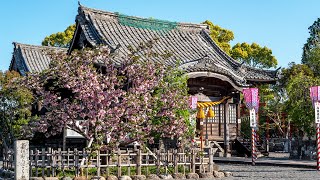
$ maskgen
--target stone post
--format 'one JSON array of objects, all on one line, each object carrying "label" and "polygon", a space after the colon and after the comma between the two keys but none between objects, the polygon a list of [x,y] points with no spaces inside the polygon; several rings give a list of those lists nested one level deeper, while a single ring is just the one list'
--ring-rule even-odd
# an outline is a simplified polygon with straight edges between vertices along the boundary
[{"label": "stone post", "polygon": [[15,180],[29,180],[29,141],[27,140],[18,140],[14,142],[14,148],[15,166]]}]

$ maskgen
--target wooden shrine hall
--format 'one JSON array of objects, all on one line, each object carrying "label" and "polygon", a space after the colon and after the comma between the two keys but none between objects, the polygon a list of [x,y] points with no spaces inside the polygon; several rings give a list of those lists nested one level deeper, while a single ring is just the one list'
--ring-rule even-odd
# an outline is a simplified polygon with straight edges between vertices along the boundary
[{"label": "wooden shrine hall", "polygon": [[[238,132],[240,128],[239,115],[239,105],[240,93],[243,89],[251,86],[257,83],[274,83],[277,78],[277,71],[253,68],[246,65],[233,59],[229,56],[210,38],[208,25],[202,24],[196,24],[175,22],[146,18],[142,18],[88,8],[80,5],[78,9],[78,14],[76,17],[76,30],[74,34],[73,39],[68,51],[69,54],[75,49],[80,49],[102,45],[108,46],[112,51],[117,53],[117,58],[120,62],[122,57],[124,57],[131,53],[130,48],[138,48],[143,43],[153,42],[151,50],[158,54],[171,54],[165,60],[166,64],[173,65],[180,61],[180,68],[185,71],[189,78],[188,83],[190,95],[198,96],[198,118],[194,117],[194,121],[196,121],[197,134],[202,140],[213,141],[220,141],[224,142],[225,148],[229,150],[229,141],[233,140],[239,135]],[[42,57],[40,49],[49,47],[41,47],[16,45],[10,67],[10,70],[16,70],[24,76],[24,72],[29,72],[40,71],[48,68],[48,63]],[[155,61],[164,60],[162,56],[152,57]],[[30,52],[24,54],[25,48],[29,48]],[[140,59],[146,59],[143,52]],[[32,68],[37,66],[40,68],[33,70]]]}]

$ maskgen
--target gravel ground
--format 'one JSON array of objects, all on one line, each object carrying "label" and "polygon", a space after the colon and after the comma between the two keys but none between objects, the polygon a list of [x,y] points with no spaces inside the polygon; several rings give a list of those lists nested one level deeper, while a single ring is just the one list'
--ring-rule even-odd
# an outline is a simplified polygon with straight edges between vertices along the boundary
[{"label": "gravel ground", "polygon": [[275,180],[280,179],[289,180],[313,180],[320,179],[320,172],[318,172],[314,169],[299,168],[289,167],[267,166],[254,166],[243,164],[220,164],[216,163],[220,166],[220,170],[232,172],[234,177],[230,177],[222,178],[224,180],[233,180],[244,179],[249,180],[247,179],[258,180],[262,179],[265,180]]}]

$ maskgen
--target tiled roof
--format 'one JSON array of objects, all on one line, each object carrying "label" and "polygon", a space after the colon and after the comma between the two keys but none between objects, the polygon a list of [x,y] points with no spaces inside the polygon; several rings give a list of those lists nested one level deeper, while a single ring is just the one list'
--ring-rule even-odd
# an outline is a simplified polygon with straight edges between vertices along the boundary
[{"label": "tiled roof", "polygon": [[[233,59],[221,50],[210,37],[208,26],[201,24],[179,23],[150,19],[121,15],[118,13],[112,13],[80,6],[76,20],[78,24],[77,31],[81,31],[83,38],[92,46],[96,46],[102,44],[107,45],[112,49],[118,48],[119,57],[128,55],[130,52],[128,47],[139,47],[141,42],[145,43],[150,41],[154,41],[152,51],[158,54],[166,54],[168,52],[172,54],[167,61],[167,63],[175,63],[178,59],[182,64],[181,68],[189,72],[214,72],[228,77],[234,81],[237,85],[244,86],[248,86],[247,81],[273,81],[277,78],[276,71],[258,69],[246,66]],[[74,39],[71,47],[76,44],[77,39]],[[161,60],[160,56],[154,60]]]},{"label": "tiled roof", "polygon": [[21,75],[25,75],[26,72],[40,72],[48,68],[49,67],[50,59],[49,55],[45,54],[51,51],[62,51],[67,52],[67,48],[60,48],[44,46],[40,46],[30,45],[18,43],[14,43],[14,50],[12,60],[10,65],[9,70],[14,70],[18,71]]}]

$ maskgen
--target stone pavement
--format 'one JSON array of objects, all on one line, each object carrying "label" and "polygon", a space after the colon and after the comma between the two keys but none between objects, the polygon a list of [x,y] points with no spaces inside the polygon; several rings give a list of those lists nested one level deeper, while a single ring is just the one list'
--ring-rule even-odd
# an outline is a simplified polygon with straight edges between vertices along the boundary
[{"label": "stone pavement", "polygon": [[268,166],[258,165],[254,166],[247,164],[234,164],[220,163],[222,164],[218,164],[220,169],[221,170],[230,172],[234,175],[231,177],[225,177],[220,179],[223,180],[314,180],[319,179],[320,175],[318,171],[315,169],[298,167]]},{"label": "stone pavement", "polygon": [[[316,160],[303,160],[289,159],[289,158],[286,153],[282,155],[278,153],[277,154],[273,153],[269,154],[272,156],[268,157],[261,157],[256,160],[256,165],[271,166],[283,166],[294,167],[309,168],[316,169]],[[231,157],[227,158],[223,157],[214,157],[213,161],[216,163],[224,163],[243,164],[251,164],[252,162],[251,158],[239,157]]]}]

